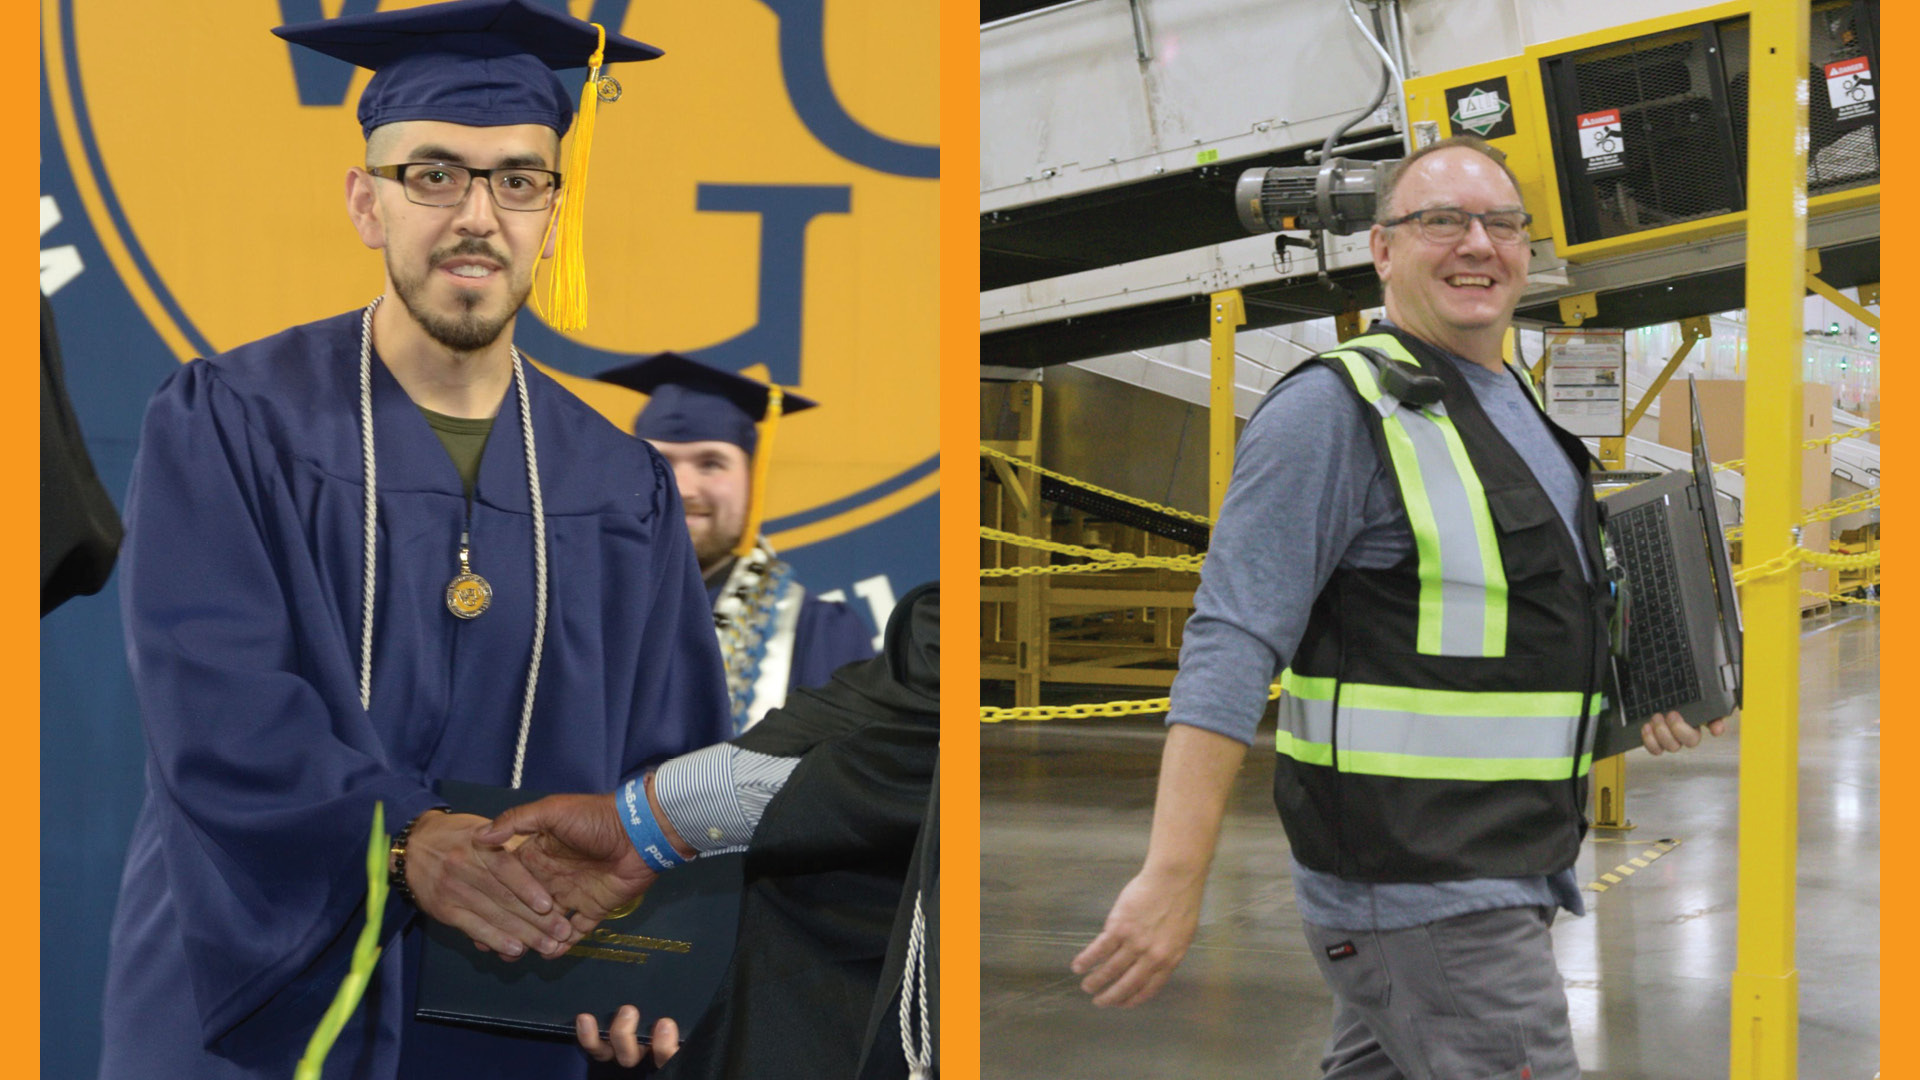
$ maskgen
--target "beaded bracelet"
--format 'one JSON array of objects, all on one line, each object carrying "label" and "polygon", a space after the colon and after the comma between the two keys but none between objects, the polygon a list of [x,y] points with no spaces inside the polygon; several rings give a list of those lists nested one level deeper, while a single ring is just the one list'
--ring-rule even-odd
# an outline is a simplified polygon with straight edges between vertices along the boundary
[{"label": "beaded bracelet", "polygon": [[448,807],[434,807],[418,815],[393,836],[390,843],[390,859],[389,884],[390,892],[415,908],[419,906],[408,884],[406,874],[406,857],[408,841],[412,830],[421,818],[431,812],[452,813]]}]

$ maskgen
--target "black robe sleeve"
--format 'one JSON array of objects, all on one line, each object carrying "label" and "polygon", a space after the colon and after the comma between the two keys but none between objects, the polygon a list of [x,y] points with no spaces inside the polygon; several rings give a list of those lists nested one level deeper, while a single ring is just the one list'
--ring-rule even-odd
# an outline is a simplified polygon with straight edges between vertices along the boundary
[{"label": "black robe sleeve", "polygon": [[[882,656],[842,668],[824,688],[798,691],[734,744],[756,752],[801,759],[787,783],[768,805],[746,855],[741,925],[735,956],[714,1004],[686,1033],[683,1049],[660,1073],[663,1080],[852,1077],[874,1080],[907,1075],[899,1039],[896,1001],[915,892],[937,893],[937,835],[931,823],[938,754],[938,586],[924,586],[902,599],[888,625]],[[928,907],[927,940],[937,941],[936,907]]]},{"label": "black robe sleeve", "polygon": [[59,345],[50,302],[41,294],[40,386],[41,552],[41,613],[43,617],[73,596],[94,594],[104,586],[112,570],[122,536],[122,525],[113,503],[98,478],[86,448],[80,426],[67,393]]}]

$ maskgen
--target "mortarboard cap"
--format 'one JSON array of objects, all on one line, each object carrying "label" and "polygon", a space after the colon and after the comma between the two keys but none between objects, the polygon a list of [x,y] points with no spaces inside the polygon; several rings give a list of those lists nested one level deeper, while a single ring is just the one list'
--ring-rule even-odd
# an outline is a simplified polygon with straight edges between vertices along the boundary
[{"label": "mortarboard cap", "polygon": [[775,432],[782,416],[815,407],[817,402],[760,381],[705,365],[673,352],[666,352],[597,374],[597,379],[651,395],[635,422],[633,432],[639,438],[668,442],[722,441],[741,447],[753,460],[749,507],[741,540],[734,553],[742,557],[753,549],[762,519],[764,490]]},{"label": "mortarboard cap", "polygon": [[[673,352],[664,352],[637,362],[599,373],[597,379],[648,394],[650,399],[635,421],[633,432],[637,437],[668,442],[721,441],[737,445],[750,455],[755,452],[758,437],[755,425],[768,417],[770,397],[776,388],[754,379],[705,365]],[[787,391],[780,391],[779,413],[786,416],[815,406],[817,402]]]},{"label": "mortarboard cap", "polygon": [[[598,47],[600,32],[594,25],[526,0],[456,0],[407,9],[285,25],[273,31],[279,38],[376,72],[360,99],[357,113],[364,135],[385,124],[408,120],[436,120],[472,126],[543,125],[564,136],[573,122],[573,97],[554,72],[586,66]],[[617,34],[606,35],[605,62],[650,60],[663,54],[658,48]]]},{"label": "mortarboard cap", "polygon": [[590,68],[570,156],[564,172],[550,318],[559,330],[584,327],[586,307],[581,250],[587,167],[597,100],[618,98],[618,85],[599,76],[602,62],[654,60],[662,50],[527,0],[452,0],[408,9],[283,25],[272,31],[287,41],[376,72],[359,101],[357,114],[365,134],[395,121],[428,120],[480,127],[539,124],[564,136],[575,119],[575,103],[555,71],[583,67]]}]

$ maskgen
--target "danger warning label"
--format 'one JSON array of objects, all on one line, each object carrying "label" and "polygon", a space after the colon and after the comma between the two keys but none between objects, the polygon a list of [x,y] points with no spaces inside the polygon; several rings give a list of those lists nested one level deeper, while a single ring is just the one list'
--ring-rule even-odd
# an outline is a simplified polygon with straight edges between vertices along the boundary
[{"label": "danger warning label", "polygon": [[1873,115],[1876,96],[1869,59],[1864,57],[1825,64],[1824,71],[1829,102],[1834,111],[1836,121],[1847,121]]},{"label": "danger warning label", "polygon": [[1623,168],[1624,138],[1619,109],[1610,110],[1578,115],[1577,120],[1579,144],[1588,175]]}]

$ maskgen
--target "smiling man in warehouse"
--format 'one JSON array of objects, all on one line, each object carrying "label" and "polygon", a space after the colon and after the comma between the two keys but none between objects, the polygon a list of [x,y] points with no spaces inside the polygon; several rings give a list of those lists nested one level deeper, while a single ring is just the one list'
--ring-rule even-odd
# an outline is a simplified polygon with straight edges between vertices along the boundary
[{"label": "smiling man in warehouse", "polygon": [[[1584,834],[1588,756],[1608,685],[1610,601],[1585,446],[1544,416],[1522,373],[1503,362],[1502,343],[1527,280],[1530,218],[1500,153],[1465,135],[1416,150],[1388,173],[1369,240],[1388,315],[1367,334],[1305,364],[1276,386],[1246,425],[1187,631],[1172,699],[1148,857],[1073,968],[1098,1006],[1136,1006],[1157,994],[1192,942],[1227,800],[1276,676],[1283,683],[1273,795],[1293,851],[1292,879],[1307,938],[1336,1003],[1321,1072],[1339,1080],[1418,1080],[1487,1075],[1578,1080],[1567,1003],[1548,933],[1557,909],[1584,913],[1572,868]],[[1653,754],[1698,745],[1700,732],[1669,712],[1648,719],[1641,736]]]}]

